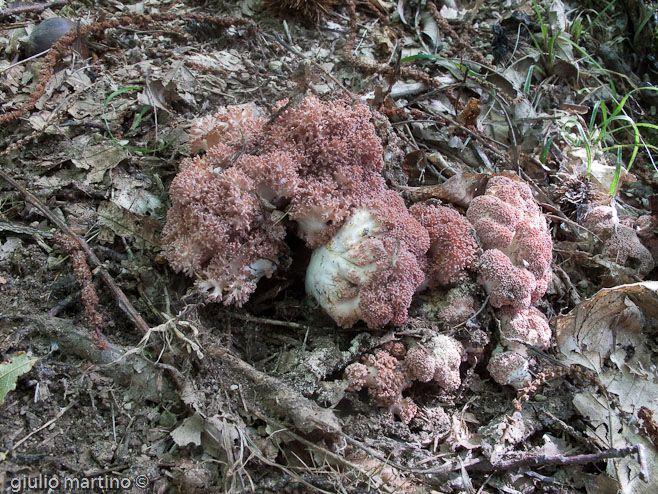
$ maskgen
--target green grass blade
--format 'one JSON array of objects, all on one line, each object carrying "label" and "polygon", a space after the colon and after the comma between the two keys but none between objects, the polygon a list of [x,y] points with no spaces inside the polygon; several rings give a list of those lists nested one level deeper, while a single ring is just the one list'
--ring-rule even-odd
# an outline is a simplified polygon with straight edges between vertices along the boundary
[{"label": "green grass blade", "polygon": [[[142,148],[129,146],[122,143],[116,139],[110,128],[110,125],[106,116],[106,110],[107,106],[113,99],[122,94],[134,91],[141,91],[143,88],[139,86],[126,86],[128,87],[121,88],[111,93],[105,100],[102,109],[102,118],[105,123],[107,131],[112,141],[119,146],[130,151],[148,154],[159,152],[169,147],[173,141],[170,141],[155,149]],[[140,121],[143,113],[137,117]]]},{"label": "green grass blade", "polygon": [[616,168],[610,188],[610,195],[614,197],[621,173],[622,163],[622,152],[621,148],[618,148],[617,151]]},{"label": "green grass blade", "polygon": [[594,131],[595,125],[596,116],[597,116],[602,103],[601,101],[597,101],[594,105],[590,119],[588,127],[589,132],[591,133]]},{"label": "green grass blade", "polygon": [[523,86],[523,94],[528,94],[529,91],[532,83],[532,79],[534,71],[534,70],[538,68],[534,63],[533,65],[531,65],[529,69]]}]

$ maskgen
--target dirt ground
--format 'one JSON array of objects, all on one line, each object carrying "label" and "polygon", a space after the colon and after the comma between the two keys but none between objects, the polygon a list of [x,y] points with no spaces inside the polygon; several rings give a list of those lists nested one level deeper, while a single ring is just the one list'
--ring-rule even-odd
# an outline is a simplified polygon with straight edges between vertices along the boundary
[{"label": "dirt ground", "polygon": [[[658,80],[655,7],[641,2],[440,2],[365,0],[354,1],[102,2],[55,2],[22,12],[23,2],[0,2],[0,165],[0,485],[4,492],[280,492],[655,493],[658,485],[658,372],[658,269],[658,169],[656,163],[658,97],[650,87]],[[186,275],[174,273],[161,253],[160,236],[171,201],[167,192],[182,159],[192,155],[186,138],[193,121],[226,105],[253,103],[269,111],[278,100],[298,101],[307,94],[367,103],[385,151],[387,184],[411,203],[432,197],[466,210],[454,197],[468,195],[476,180],[506,171],[528,182],[550,225],[553,242],[552,282],[536,307],[550,320],[553,336],[549,349],[528,348],[532,383],[517,389],[494,382],[486,366],[500,342],[500,322],[474,272],[457,288],[475,296],[476,307],[455,323],[442,313],[454,291],[438,289],[416,294],[404,325],[370,331],[363,323],[341,330],[305,292],[304,273],[312,250],[289,234],[290,266],[263,280],[242,309],[206,301]],[[416,382],[404,392],[419,410],[409,422],[369,399],[368,391],[348,391],[344,368],[395,342],[423,341],[438,333],[452,336],[466,348],[458,390],[447,392],[434,382]],[[596,203],[615,210],[615,228],[630,228],[641,255],[610,255],[609,244],[585,225],[586,210]],[[29,58],[38,22],[57,15],[73,21],[74,54],[64,40],[45,55]],[[457,190],[436,187],[455,175],[467,177]]]}]

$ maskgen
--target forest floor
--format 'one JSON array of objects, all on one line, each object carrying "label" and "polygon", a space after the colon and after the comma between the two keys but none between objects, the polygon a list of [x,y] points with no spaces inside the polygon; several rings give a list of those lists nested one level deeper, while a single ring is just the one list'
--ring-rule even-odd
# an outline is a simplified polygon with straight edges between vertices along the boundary
[{"label": "forest floor", "polygon": [[[95,2],[54,2],[31,11],[0,1],[0,325],[0,486],[3,492],[282,492],[655,493],[658,485],[658,298],[658,169],[654,159],[658,142],[658,96],[650,83],[658,81],[656,14],[653,6],[631,1],[604,2],[448,1],[442,3],[408,0],[181,2],[99,0]],[[186,276],[173,272],[161,254],[160,235],[171,203],[167,192],[182,159],[191,155],[186,136],[193,121],[225,105],[253,103],[269,111],[279,99],[295,102],[304,94],[369,104],[385,147],[387,181],[410,202],[420,195],[451,201],[435,186],[454,176],[477,178],[506,171],[528,182],[548,221],[553,239],[553,280],[536,306],[550,320],[553,336],[549,349],[529,349],[534,383],[519,390],[493,382],[486,365],[499,340],[499,323],[473,273],[469,289],[481,303],[459,323],[448,323],[439,315],[448,290],[418,293],[402,326],[373,331],[360,324],[347,330],[338,328],[305,293],[303,279],[310,252],[298,239],[289,241],[294,263],[260,284],[248,303],[239,309],[205,301]],[[419,406],[409,424],[369,401],[368,393],[346,390],[344,368],[390,342],[420,339],[430,333],[449,334],[464,344],[470,355],[462,364],[460,389],[447,393],[434,382],[416,383],[403,392]],[[615,225],[635,231],[630,239],[654,257],[610,255],[608,244],[582,224],[591,204],[613,208]],[[26,60],[33,29],[44,19],[56,16],[72,19],[82,40]],[[302,5],[302,14],[288,12],[281,4]]]}]

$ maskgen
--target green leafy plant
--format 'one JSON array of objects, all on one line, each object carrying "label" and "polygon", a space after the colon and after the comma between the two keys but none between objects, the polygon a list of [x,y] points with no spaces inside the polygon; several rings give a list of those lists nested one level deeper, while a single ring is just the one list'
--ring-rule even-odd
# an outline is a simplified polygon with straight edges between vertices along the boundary
[{"label": "green leafy plant", "polygon": [[469,65],[476,67],[485,67],[481,64],[474,61],[463,62],[437,55],[420,53],[408,56],[401,59],[400,62],[403,63],[412,62],[422,60],[429,60],[436,61],[448,64],[449,68],[454,68],[461,72],[461,74],[467,73],[468,75],[479,79],[483,79],[483,76],[470,68]]},{"label": "green leafy plant", "polygon": [[[584,121],[574,118],[564,121],[560,129],[546,140],[541,153],[541,161],[546,162],[551,145],[558,136],[576,147],[584,147],[587,155],[587,173],[590,177],[594,150],[598,149],[604,152],[615,152],[614,159],[616,166],[616,171],[609,193],[615,195],[624,161],[623,157],[627,155],[626,170],[630,170],[641,150],[645,150],[650,160],[658,170],[652,154],[658,147],[648,143],[642,134],[642,130],[658,131],[658,126],[650,123],[635,121],[625,107],[628,99],[638,92],[643,90],[658,91],[658,88],[650,87],[636,88],[621,98],[618,94],[617,89],[610,73],[604,68],[577,42],[591,27],[613,4],[615,0],[608,3],[586,29],[580,17],[572,21],[569,32],[554,30],[546,20],[537,1],[533,0],[533,5],[539,22],[540,32],[531,36],[535,47],[540,52],[540,64],[534,64],[529,67],[522,89],[523,94],[528,94],[531,88],[534,74],[540,72],[546,75],[552,72],[558,57],[558,47],[570,46],[581,58],[581,62],[589,64],[599,73],[594,72],[594,79],[599,82],[599,88],[606,88],[613,105],[610,109],[603,100],[594,105],[588,126]],[[483,67],[476,62],[451,59],[431,54],[416,54],[402,59],[402,63],[423,60],[432,60],[440,63],[452,71],[457,71],[454,76],[465,75],[478,79],[484,79],[483,75],[477,72]],[[630,150],[629,156],[624,150]]]},{"label": "green leafy plant", "polygon": [[[599,102],[594,106],[590,120],[589,127],[590,133],[595,135],[594,143],[601,146],[602,151],[608,151],[617,150],[617,169],[610,194],[614,194],[621,171],[621,150],[627,148],[632,151],[626,165],[626,169],[630,170],[640,150],[645,149],[649,158],[656,167],[651,151],[657,151],[658,147],[647,143],[641,132],[641,129],[650,129],[658,132],[658,125],[644,122],[636,122],[625,110],[626,103],[633,94],[642,91],[658,91],[656,87],[641,87],[631,91],[620,100],[615,100],[615,106],[610,113],[604,101]],[[623,132],[632,137],[632,143],[615,143],[607,145],[608,140],[615,140],[617,134]],[[602,121],[596,125],[596,119],[600,112]]]},{"label": "green leafy plant", "polygon": [[[592,164],[592,150],[596,147],[605,152],[615,151],[616,172],[610,188],[610,194],[615,195],[623,165],[622,151],[629,148],[630,152],[625,168],[629,171],[635,161],[640,150],[644,149],[656,168],[652,153],[658,149],[654,145],[647,143],[641,132],[642,129],[658,130],[658,126],[644,122],[636,122],[625,108],[628,99],[635,93],[646,90],[658,92],[658,88],[644,87],[634,89],[624,96],[619,97],[613,80],[609,72],[605,69],[577,42],[601,17],[614,4],[615,0],[611,0],[590,24],[585,29],[579,16],[571,24],[570,33],[552,33],[550,25],[545,22],[537,0],[532,1],[540,26],[540,34],[536,36],[531,35],[536,48],[541,54],[542,66],[549,73],[553,70],[556,57],[556,48],[558,43],[567,43],[587,62],[597,69],[605,78],[600,87],[608,87],[613,108],[609,109],[604,100],[595,103],[587,129],[580,121],[569,119],[557,133],[564,137],[572,135],[570,131],[575,128],[580,138],[575,141],[570,137],[566,137],[573,145],[584,146],[587,153],[589,177]],[[552,136],[546,143],[542,151],[541,160],[545,161],[549,148],[556,136]],[[631,142],[621,142],[622,137],[628,138]],[[529,73],[526,83],[532,78]]]},{"label": "green leafy plant", "polygon": [[558,41],[562,39],[562,34],[561,29],[554,33],[549,23],[545,22],[544,18],[542,15],[541,10],[537,2],[533,0],[533,7],[537,16],[540,29],[540,34],[536,35],[531,32],[529,34],[537,51],[539,52],[540,59],[543,69],[538,67],[536,68],[544,73],[549,75],[553,73],[554,64],[557,57],[556,49]]},{"label": "green leafy plant", "polygon": [[571,23],[570,30],[571,39],[577,44],[583,33],[584,28],[581,17],[577,16]]},{"label": "green leafy plant", "polygon": [[[588,26],[581,31],[581,35],[587,34],[594,26],[601,25],[607,21],[609,16],[607,14],[608,10],[613,7],[617,0],[610,0],[605,6],[604,8],[599,11],[594,10],[590,9],[590,13],[591,12],[597,13],[593,20],[588,23]],[[601,21],[601,19],[605,19]]]},{"label": "green leafy plant", "polygon": [[[123,94],[136,91],[141,91],[144,89],[139,86],[129,86],[127,87],[121,88],[113,92],[105,99],[102,110],[102,117],[109,135],[113,142],[122,147],[131,151],[143,153],[155,153],[163,150],[170,146],[172,142],[172,140],[154,149],[143,148],[131,146],[125,143],[120,141],[116,138],[111,130],[110,125],[106,116],[106,110],[109,104],[117,97]],[[146,114],[151,110],[155,111],[151,105],[143,105],[143,106],[134,118],[130,130],[136,129],[140,124]]]},{"label": "green leafy plant", "polygon": [[[591,172],[592,160],[592,144],[590,135],[580,121],[574,118],[572,118],[565,121],[561,126],[558,132],[554,133],[548,138],[543,147],[540,158],[542,163],[546,162],[551,145],[558,136],[572,145],[578,147],[582,146],[585,147],[587,158],[587,171],[588,177]],[[573,138],[572,128],[575,128],[579,138]]]},{"label": "green leafy plant", "polygon": [[28,357],[24,352],[19,352],[6,362],[0,364],[0,405],[3,404],[7,394],[11,391],[15,389],[18,378],[22,375],[30,371],[37,359]]}]

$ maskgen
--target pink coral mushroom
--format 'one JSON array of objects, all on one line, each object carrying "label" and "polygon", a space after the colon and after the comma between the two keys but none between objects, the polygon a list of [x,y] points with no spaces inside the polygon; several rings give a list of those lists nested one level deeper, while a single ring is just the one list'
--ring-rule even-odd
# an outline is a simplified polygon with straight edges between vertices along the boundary
[{"label": "pink coral mushroom", "polygon": [[640,241],[634,229],[628,226],[619,224],[616,230],[604,244],[604,252],[606,256],[615,261],[619,265],[632,267],[636,269],[640,277],[644,278],[648,273],[652,271],[655,265],[653,257],[650,252]]},{"label": "pink coral mushroom", "polygon": [[306,289],[341,327],[351,327],[357,320],[364,320],[370,329],[389,324],[400,325],[406,320],[408,308],[414,293],[423,280],[422,257],[428,247],[428,234],[407,211],[401,199],[391,191],[383,191],[383,197],[388,197],[388,201],[370,201],[367,208],[358,208],[328,243],[314,251],[306,273]]},{"label": "pink coral mushroom", "polygon": [[[414,346],[406,353],[403,362],[381,348],[363,357],[362,362],[349,365],[345,370],[346,391],[357,391],[366,388],[373,404],[379,407],[387,408],[406,424],[416,415],[417,407],[411,399],[402,397],[402,392],[415,381],[428,382],[434,379],[440,387],[449,392],[457,390],[461,384],[459,369],[465,354],[464,348],[457,340],[445,335],[436,335],[422,346]],[[399,356],[403,353],[398,350]]]},{"label": "pink coral mushroom", "polygon": [[479,248],[472,232],[472,227],[468,220],[457,211],[448,207],[425,204],[416,204],[410,208],[410,212],[429,233],[430,242],[428,274],[426,282],[429,287],[440,285],[445,286],[459,281],[465,278],[467,270],[473,268],[477,260]]},{"label": "pink coral mushroom", "polygon": [[285,248],[283,241],[285,231],[282,226],[272,219],[272,212],[264,208],[256,192],[256,183],[237,166],[216,174],[204,159],[194,159],[174,178],[170,190],[173,206],[169,211],[162,237],[163,253],[174,269],[196,277],[197,285],[212,300],[240,306],[246,301],[255,288],[257,281],[264,276],[271,276],[275,269]]},{"label": "pink coral mushroom", "polygon": [[514,266],[509,258],[501,251],[496,249],[486,250],[481,257],[479,265],[479,273],[478,282],[483,285],[489,295],[491,306],[498,307],[509,305],[519,308],[528,307],[531,302],[532,294],[535,290],[536,280],[529,271]]},{"label": "pink coral mushroom", "polygon": [[602,252],[603,256],[614,261],[617,265],[629,267],[636,270],[639,277],[643,278],[652,271],[655,266],[655,260],[651,252],[640,240],[639,234],[646,238],[648,233],[640,227],[636,230],[633,226],[637,226],[635,222],[650,224],[650,216],[646,216],[640,221],[627,216],[620,219],[615,207],[598,204],[590,204],[586,210],[582,221],[583,225],[594,233],[603,241]]},{"label": "pink coral mushroom", "polygon": [[531,378],[529,371],[529,363],[526,357],[513,351],[504,351],[506,352],[495,353],[489,361],[487,368],[492,378],[499,384],[512,386],[517,389],[520,389],[530,382]]},{"label": "pink coral mushroom", "polygon": [[220,108],[215,114],[206,116],[196,120],[191,127],[188,140],[191,152],[207,151],[216,145],[221,144],[238,149],[244,146],[253,146],[258,135],[262,132],[266,120],[260,116],[260,110],[253,104],[229,106]]},{"label": "pink coral mushroom", "polygon": [[518,389],[524,386],[532,379],[529,371],[530,363],[527,346],[534,346],[544,349],[548,347],[551,337],[551,330],[546,317],[535,307],[516,309],[507,305],[498,311],[498,315],[501,325],[501,345],[495,349],[488,366],[488,370],[495,381],[502,385],[510,385]]},{"label": "pink coral mushroom", "polygon": [[364,105],[350,106],[340,101],[324,103],[313,96],[307,96],[300,104],[284,107],[285,101],[277,104],[275,110],[276,118],[263,137],[262,148],[271,151],[286,151],[292,153],[300,163],[298,188],[289,205],[289,215],[297,224],[298,233],[312,249],[328,242],[355,208],[363,205],[363,201],[386,190],[384,181],[380,173],[384,166],[382,145],[371,122],[371,111]]},{"label": "pink coral mushroom", "polygon": [[408,373],[413,379],[423,382],[435,381],[444,389],[449,392],[457,390],[461,384],[459,369],[465,354],[462,344],[453,338],[445,335],[435,335],[423,347],[415,346],[408,351],[404,362]]},{"label": "pink coral mushroom", "polygon": [[485,194],[474,198],[468,208],[466,216],[473,225],[485,251],[479,263],[479,279],[489,294],[493,306],[498,307],[509,305],[516,307],[526,307],[542,297],[552,277],[550,266],[552,257],[552,242],[545,220],[526,183],[501,176],[495,176],[489,180]]},{"label": "pink coral mushroom", "polygon": [[348,366],[345,370],[345,378],[347,382],[346,391],[359,391],[364,388],[368,388],[368,393],[373,404],[379,407],[387,407],[392,413],[396,415],[405,423],[409,423],[417,412],[417,405],[409,398],[402,398],[402,393],[411,383],[402,366],[401,362],[384,350],[376,350],[375,352],[364,357],[362,363],[355,363]]},{"label": "pink coral mushroom", "polygon": [[[325,103],[310,95],[298,104],[277,103],[273,117],[268,122],[254,105],[226,107],[196,122],[189,133],[192,151],[205,150],[205,156],[184,160],[170,190],[173,206],[169,212],[163,234],[163,251],[173,268],[195,278],[197,286],[213,300],[240,306],[246,301],[261,277],[271,276],[280,264],[286,247],[283,242],[286,232],[281,219],[286,215],[295,222],[297,232],[316,253],[307,285],[310,292],[340,325],[349,326],[361,318],[371,327],[402,323],[414,292],[423,280],[423,257],[429,246],[428,234],[408,212],[401,197],[386,188],[380,173],[383,167],[382,146],[370,119],[370,110],[364,105],[351,106],[341,101]],[[330,239],[338,249],[347,248],[339,256],[325,255]],[[333,238],[347,227],[345,245]],[[318,264],[331,274],[317,273]],[[354,263],[354,270],[344,271],[348,263]]]},{"label": "pink coral mushroom", "polygon": [[498,316],[501,322],[501,335],[508,348],[514,349],[520,351],[526,345],[536,346],[543,349],[548,347],[551,339],[551,330],[549,326],[547,318],[536,307],[530,307],[526,309],[516,310],[510,307],[505,307],[498,312]]},{"label": "pink coral mushroom", "polygon": [[400,361],[383,350],[377,350],[372,354],[365,355],[362,363],[355,363],[348,366],[345,371],[345,377],[348,383],[347,391],[358,391],[364,388],[368,388],[368,394],[377,406],[390,406],[401,399],[401,393],[410,383],[402,369]]}]

